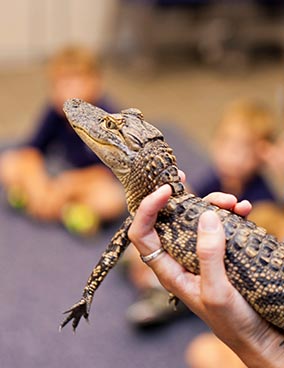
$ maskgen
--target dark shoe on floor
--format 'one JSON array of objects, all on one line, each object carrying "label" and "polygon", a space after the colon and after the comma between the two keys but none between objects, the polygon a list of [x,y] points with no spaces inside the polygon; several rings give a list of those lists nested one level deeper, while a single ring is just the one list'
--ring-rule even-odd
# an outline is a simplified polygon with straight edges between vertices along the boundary
[{"label": "dark shoe on floor", "polygon": [[190,314],[190,312],[182,302],[179,302],[176,308],[173,303],[169,304],[169,294],[166,290],[157,288],[153,288],[146,291],[138,301],[133,304],[127,309],[126,316],[127,320],[134,326],[139,328],[152,327],[168,323],[182,316]]}]

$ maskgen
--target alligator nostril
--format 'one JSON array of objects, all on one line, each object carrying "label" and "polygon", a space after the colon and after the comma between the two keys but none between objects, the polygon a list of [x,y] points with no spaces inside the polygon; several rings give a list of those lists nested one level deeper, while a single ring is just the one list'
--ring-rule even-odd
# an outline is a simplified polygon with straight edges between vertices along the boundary
[{"label": "alligator nostril", "polygon": [[71,100],[71,104],[72,108],[78,108],[80,105],[82,101],[79,99],[75,99],[75,98]]},{"label": "alligator nostril", "polygon": [[72,103],[72,107],[74,108],[78,108],[80,104],[80,101],[78,100],[73,100]]}]

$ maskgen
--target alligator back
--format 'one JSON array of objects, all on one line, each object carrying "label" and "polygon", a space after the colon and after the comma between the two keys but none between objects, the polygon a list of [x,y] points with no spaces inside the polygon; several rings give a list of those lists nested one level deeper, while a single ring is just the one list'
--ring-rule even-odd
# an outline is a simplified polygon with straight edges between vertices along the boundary
[{"label": "alligator back", "polygon": [[161,211],[156,224],[156,228],[164,248],[181,264],[192,273],[199,274],[199,263],[196,252],[197,229],[199,216],[206,210],[212,210],[218,213],[224,227],[227,244],[225,258],[225,264],[228,276],[234,286],[247,301],[262,317],[280,328],[284,328],[284,292],[283,288],[284,266],[284,243],[279,243],[274,236],[267,234],[264,229],[238,215],[210,204],[198,197],[189,194],[176,198],[172,198],[166,208]]}]

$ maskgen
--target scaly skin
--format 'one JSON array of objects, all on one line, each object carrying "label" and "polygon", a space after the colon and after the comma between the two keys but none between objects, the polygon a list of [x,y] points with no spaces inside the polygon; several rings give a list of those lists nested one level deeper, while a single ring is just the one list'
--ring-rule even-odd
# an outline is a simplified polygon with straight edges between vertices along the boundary
[{"label": "scaly skin", "polygon": [[187,192],[180,181],[175,157],[170,147],[165,143],[161,132],[143,119],[142,113],[136,109],[125,110],[118,114],[110,114],[81,100],[71,99],[64,104],[64,112],[76,132],[114,173],[124,186],[130,215],[113,238],[89,278],[80,301],[67,311],[68,315],[61,325],[62,328],[72,319],[74,331],[82,316],[87,320],[95,291],[109,271],[117,262],[121,254],[130,243],[127,234],[134,215],[142,199],[157,188],[166,183],[172,186],[172,196],[165,208],[160,212],[155,226],[164,249],[183,266],[194,274],[199,274],[199,264],[196,254],[197,225],[200,214],[209,209],[218,213],[224,226],[227,243],[225,258],[225,264],[230,281],[253,308],[265,319],[279,328],[284,328],[284,244],[261,228],[237,215],[213,205]]}]

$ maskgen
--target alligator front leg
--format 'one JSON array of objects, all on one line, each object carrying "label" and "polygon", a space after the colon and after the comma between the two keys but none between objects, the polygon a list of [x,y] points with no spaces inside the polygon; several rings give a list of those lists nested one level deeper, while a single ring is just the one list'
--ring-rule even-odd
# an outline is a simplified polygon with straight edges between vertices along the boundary
[{"label": "alligator front leg", "polygon": [[124,222],[120,228],[116,233],[112,239],[104,253],[102,255],[99,261],[93,270],[88,280],[83,292],[81,300],[63,313],[69,313],[66,319],[62,322],[60,326],[60,331],[69,321],[73,320],[72,324],[74,332],[80,321],[81,317],[84,317],[87,321],[89,315],[91,304],[96,290],[104,279],[112,267],[113,268],[115,266],[124,250],[125,250],[130,243],[128,236],[128,230],[132,222],[132,218],[130,215]]}]

